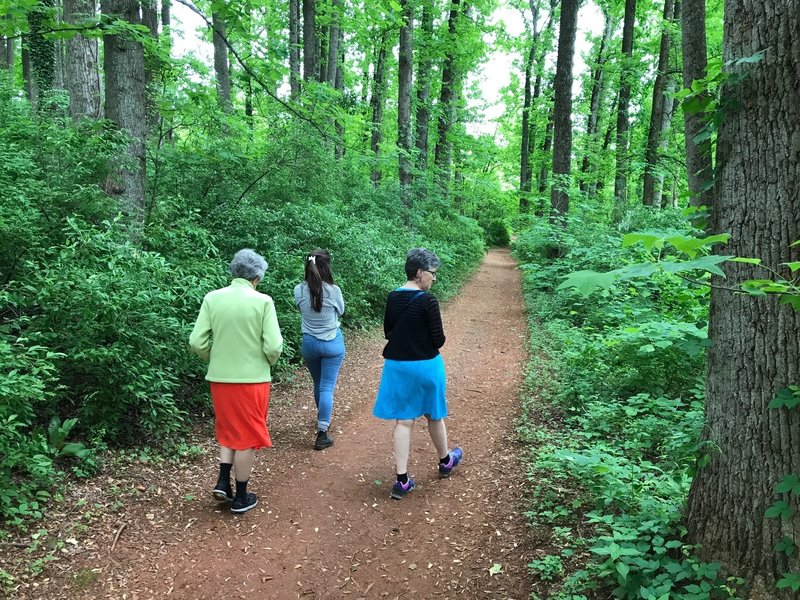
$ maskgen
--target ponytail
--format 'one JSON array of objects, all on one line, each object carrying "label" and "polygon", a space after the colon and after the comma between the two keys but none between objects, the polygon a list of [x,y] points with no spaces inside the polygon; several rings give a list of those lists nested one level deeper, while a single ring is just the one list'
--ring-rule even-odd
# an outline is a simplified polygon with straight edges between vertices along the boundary
[{"label": "ponytail", "polygon": [[323,283],[334,284],[330,266],[330,254],[325,250],[315,250],[307,256],[305,263],[305,281],[308,285],[311,296],[311,307],[316,312],[321,312],[323,304]]}]

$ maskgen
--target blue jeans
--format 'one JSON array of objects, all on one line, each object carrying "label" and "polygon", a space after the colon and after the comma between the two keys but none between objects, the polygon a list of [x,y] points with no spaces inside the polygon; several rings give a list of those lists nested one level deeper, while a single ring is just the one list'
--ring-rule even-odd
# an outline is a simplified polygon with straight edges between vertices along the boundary
[{"label": "blue jeans", "polygon": [[318,431],[327,431],[330,425],[333,408],[333,394],[339,372],[345,356],[345,348],[342,334],[339,329],[334,339],[327,341],[321,340],[309,334],[302,334],[302,353],[314,383],[314,397],[318,412]]}]

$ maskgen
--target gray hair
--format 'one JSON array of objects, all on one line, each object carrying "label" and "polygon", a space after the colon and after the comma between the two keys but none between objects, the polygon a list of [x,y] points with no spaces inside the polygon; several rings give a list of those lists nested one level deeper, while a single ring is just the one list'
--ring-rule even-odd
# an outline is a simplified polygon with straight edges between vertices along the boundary
[{"label": "gray hair", "polygon": [[405,265],[405,273],[409,280],[415,277],[418,270],[423,270],[428,271],[432,269],[438,269],[440,266],[440,260],[436,254],[424,248],[414,248],[408,252]]},{"label": "gray hair", "polygon": [[230,273],[233,278],[243,278],[251,281],[256,278],[262,280],[268,267],[267,261],[260,255],[251,249],[240,249],[234,256],[229,266]]}]

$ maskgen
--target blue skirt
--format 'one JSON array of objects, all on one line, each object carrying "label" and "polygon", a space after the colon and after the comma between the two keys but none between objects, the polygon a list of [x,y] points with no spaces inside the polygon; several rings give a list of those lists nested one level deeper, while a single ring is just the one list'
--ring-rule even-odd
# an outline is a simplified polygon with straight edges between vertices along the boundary
[{"label": "blue skirt", "polygon": [[385,360],[373,413],[374,416],[383,419],[414,419],[426,414],[432,419],[437,420],[447,416],[446,393],[446,380],[444,364],[441,354],[431,359],[416,361]]}]

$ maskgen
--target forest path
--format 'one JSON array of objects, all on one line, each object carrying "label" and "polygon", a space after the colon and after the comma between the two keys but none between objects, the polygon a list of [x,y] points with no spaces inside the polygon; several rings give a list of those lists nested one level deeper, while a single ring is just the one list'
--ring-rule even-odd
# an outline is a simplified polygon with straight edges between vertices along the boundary
[{"label": "forest path", "polygon": [[[449,444],[462,446],[465,459],[449,479],[439,480],[434,452],[423,418],[416,422],[409,468],[418,488],[399,502],[388,498],[393,476],[391,423],[372,418],[371,411],[381,371],[383,340],[374,335],[352,336],[336,393],[333,423],[334,447],[314,452],[315,417],[308,374],[302,369],[294,382],[273,387],[269,426],[275,448],[259,453],[250,488],[260,496],[259,507],[239,517],[213,501],[209,492],[217,475],[214,445],[204,444],[202,456],[176,465],[137,463],[104,472],[92,488],[85,489],[89,502],[77,512],[103,506],[107,516],[93,519],[85,532],[72,528],[64,557],[50,565],[35,585],[19,590],[21,597],[40,598],[146,600],[154,597],[182,600],[388,598],[494,598],[525,600],[533,587],[526,565],[533,557],[523,515],[524,474],[516,457],[514,429],[526,357],[526,326],[519,272],[506,250],[493,250],[459,295],[442,307],[447,344],[442,348],[448,376]],[[489,572],[495,563],[501,565],[500,573]]]}]

